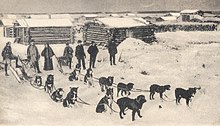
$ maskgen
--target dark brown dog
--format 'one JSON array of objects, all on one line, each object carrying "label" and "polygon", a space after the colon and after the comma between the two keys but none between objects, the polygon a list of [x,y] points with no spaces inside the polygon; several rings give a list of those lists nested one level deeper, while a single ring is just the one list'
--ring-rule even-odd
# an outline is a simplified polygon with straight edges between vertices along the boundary
[{"label": "dark brown dog", "polygon": [[154,99],[154,95],[156,92],[160,94],[160,98],[163,99],[163,94],[166,90],[170,90],[171,85],[170,87],[170,85],[166,85],[162,86],[155,84],[154,84],[150,86],[150,100]]},{"label": "dark brown dog", "polygon": [[47,93],[51,94],[53,92],[54,88],[54,75],[50,74],[47,76],[47,80],[46,80],[44,88]]},{"label": "dark brown dog", "polygon": [[74,105],[77,100],[77,96],[78,98],[77,94],[78,90],[77,92],[78,88],[79,87],[70,87],[70,91],[67,95],[65,99],[63,101],[63,106],[66,107],[72,107],[72,105]]},{"label": "dark brown dog", "polygon": [[109,78],[103,77],[99,78],[99,82],[101,89],[102,93],[103,92],[109,88],[107,87],[111,87],[113,83],[114,79],[114,77],[112,76],[107,77]]},{"label": "dark brown dog", "polygon": [[57,90],[52,93],[51,98],[53,101],[58,102],[62,102],[63,100],[63,92],[64,94],[63,88],[58,88]]},{"label": "dark brown dog", "polygon": [[123,83],[118,83],[117,88],[117,98],[119,93],[121,90],[121,94],[123,97],[123,92],[124,92],[126,96],[127,92],[129,96],[130,94],[131,89],[133,89],[134,84],[132,83],[125,84]]},{"label": "dark brown dog", "polygon": [[190,88],[187,90],[180,88],[176,88],[175,90],[176,104],[178,105],[180,102],[181,98],[187,99],[186,100],[186,105],[189,106],[189,101],[191,101],[191,98],[194,97],[194,96],[196,93],[197,88],[199,91],[201,88],[202,87],[198,88],[194,87],[195,88]]},{"label": "dark brown dog", "polygon": [[135,119],[135,115],[137,111],[138,116],[141,118],[142,116],[140,114],[140,110],[145,102],[146,102],[145,96],[143,95],[139,95],[137,98],[133,99],[127,98],[129,97],[124,97],[117,100],[117,103],[120,109],[119,115],[121,119],[123,119],[122,114],[125,115],[125,109],[127,108],[132,110],[132,121],[136,120]]}]

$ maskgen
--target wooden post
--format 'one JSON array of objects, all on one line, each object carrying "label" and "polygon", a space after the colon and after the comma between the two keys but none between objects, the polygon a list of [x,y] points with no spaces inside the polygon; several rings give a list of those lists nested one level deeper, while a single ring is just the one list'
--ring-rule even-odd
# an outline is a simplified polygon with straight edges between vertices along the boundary
[{"label": "wooden post", "polygon": [[22,38],[23,40],[23,44],[25,44],[24,41],[25,37],[24,33],[25,35],[25,28],[23,26],[23,38]]},{"label": "wooden post", "polygon": [[73,31],[73,27],[71,27],[70,32],[70,42],[72,45],[74,41],[72,40],[74,40],[73,35],[74,37],[73,33],[74,33]]}]

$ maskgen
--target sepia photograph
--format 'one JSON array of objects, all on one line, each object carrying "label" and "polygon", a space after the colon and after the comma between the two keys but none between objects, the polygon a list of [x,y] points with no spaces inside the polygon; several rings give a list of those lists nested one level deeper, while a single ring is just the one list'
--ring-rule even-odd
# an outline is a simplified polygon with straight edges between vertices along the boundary
[{"label": "sepia photograph", "polygon": [[127,126],[220,126],[220,0],[1,0],[0,5],[0,120],[0,126]]}]

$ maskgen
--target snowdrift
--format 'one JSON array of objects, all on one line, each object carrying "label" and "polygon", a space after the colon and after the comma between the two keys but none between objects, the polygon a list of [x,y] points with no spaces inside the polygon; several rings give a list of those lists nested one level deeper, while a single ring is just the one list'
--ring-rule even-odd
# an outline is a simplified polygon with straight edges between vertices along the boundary
[{"label": "snowdrift", "polygon": [[[43,71],[42,75],[44,83],[48,73],[53,73],[55,77],[55,84],[56,88],[63,87],[66,95],[69,91],[69,86],[79,87],[78,96],[85,101],[91,104],[90,106],[82,104],[77,104],[72,108],[63,108],[62,104],[53,102],[45,92],[34,88],[28,83],[18,84],[12,74],[8,77],[4,77],[4,71],[0,72],[1,81],[0,86],[0,125],[88,125],[105,125],[112,126],[135,125],[139,126],[154,125],[219,125],[220,121],[219,117],[220,113],[220,103],[219,99],[220,95],[219,89],[220,75],[220,52],[218,43],[209,44],[193,45],[189,44],[190,41],[220,41],[219,35],[219,32],[179,32],[175,33],[162,33],[156,34],[159,44],[149,46],[141,41],[132,38],[127,39],[118,46],[118,57],[121,55],[123,62],[117,62],[117,66],[110,66],[109,61],[109,56],[107,50],[100,50],[98,57],[106,58],[101,62],[97,62],[94,72],[94,77],[106,77],[110,75],[115,76],[115,83],[124,82],[124,83],[133,82],[135,88],[149,90],[150,85],[154,83],[161,84],[171,84],[171,90],[166,92],[167,97],[167,101],[160,101],[159,94],[155,94],[155,100],[149,100],[149,92],[132,92],[129,97],[134,98],[138,95],[142,94],[146,96],[147,101],[141,110],[142,118],[137,118],[133,123],[131,120],[131,110],[126,111],[126,115],[124,119],[120,119],[118,113],[110,114],[109,108],[106,113],[98,114],[94,111],[98,101],[105,95],[101,91],[97,80],[94,81],[95,87],[89,87],[80,81],[68,82],[68,76],[60,73],[56,68],[54,59],[54,66],[55,70],[48,72]],[[202,90],[198,91],[190,104],[190,108],[185,105],[185,100],[181,100],[181,105],[176,106],[174,99],[174,94],[175,88],[180,87],[185,88],[202,86]],[[13,44],[14,53],[19,54],[26,58],[26,46]],[[57,56],[61,56],[65,45],[51,45]],[[181,48],[178,50],[169,48],[165,45],[177,45]],[[114,88],[114,99],[116,100],[122,96],[116,97],[116,91]],[[113,103],[113,109],[119,110],[117,105]],[[41,58],[40,67],[43,68],[43,58]],[[38,46],[39,52],[43,50],[43,46]],[[0,49],[2,49],[5,44],[1,42]],[[149,73],[145,75],[140,72],[145,71]],[[215,37],[210,38],[214,33]],[[88,57],[86,61],[88,67]],[[162,106],[161,110],[158,105]],[[73,59],[75,64],[76,59]],[[200,39],[201,35],[203,39]]]}]

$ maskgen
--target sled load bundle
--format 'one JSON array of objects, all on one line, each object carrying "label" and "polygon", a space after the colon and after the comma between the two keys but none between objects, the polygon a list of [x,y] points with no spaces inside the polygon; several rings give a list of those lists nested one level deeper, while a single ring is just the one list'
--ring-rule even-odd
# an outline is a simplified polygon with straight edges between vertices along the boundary
[{"label": "sled load bundle", "polygon": [[84,37],[85,43],[91,43],[89,42],[94,41],[99,45],[105,45],[110,39],[115,38],[118,44],[123,41],[127,38],[135,38],[140,39],[148,43],[152,42],[155,40],[154,29],[154,25],[150,24],[142,19],[143,18],[118,18],[113,17],[109,18],[97,18],[93,21],[86,23],[84,29]]}]

